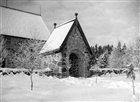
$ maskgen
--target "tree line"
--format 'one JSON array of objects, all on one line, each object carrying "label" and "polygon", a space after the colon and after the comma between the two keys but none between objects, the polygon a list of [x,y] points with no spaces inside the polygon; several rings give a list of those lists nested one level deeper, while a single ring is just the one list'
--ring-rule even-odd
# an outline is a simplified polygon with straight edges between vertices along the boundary
[{"label": "tree line", "polygon": [[92,53],[93,53],[90,64],[93,66],[98,64],[99,68],[127,68],[125,67],[131,64],[133,64],[133,66],[139,68],[140,70],[140,37],[137,37],[134,42],[134,43],[128,46],[127,47],[125,43],[123,44],[119,41],[117,44],[117,46],[109,45],[102,46],[100,45],[91,46]]}]

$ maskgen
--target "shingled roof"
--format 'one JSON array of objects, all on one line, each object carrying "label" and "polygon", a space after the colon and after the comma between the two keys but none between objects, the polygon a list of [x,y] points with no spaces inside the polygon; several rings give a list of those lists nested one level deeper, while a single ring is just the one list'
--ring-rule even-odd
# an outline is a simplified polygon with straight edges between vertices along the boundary
[{"label": "shingled roof", "polygon": [[41,40],[47,40],[50,34],[50,33],[41,16],[37,14],[32,13],[20,10],[8,7],[0,6],[0,34],[8,35],[13,36],[27,38],[31,38]]}]

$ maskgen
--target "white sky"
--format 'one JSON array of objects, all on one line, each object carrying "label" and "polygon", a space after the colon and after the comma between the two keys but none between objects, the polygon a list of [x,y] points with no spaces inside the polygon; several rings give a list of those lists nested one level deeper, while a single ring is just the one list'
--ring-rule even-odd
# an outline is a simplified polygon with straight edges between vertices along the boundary
[{"label": "white sky", "polygon": [[[58,25],[71,19],[74,18],[74,13],[78,11],[78,18],[81,25],[85,34],[90,45],[95,45],[96,43],[100,45],[115,44],[119,41],[120,41],[127,44],[132,43],[133,39],[140,34],[139,31],[139,15],[140,13],[139,8],[139,4],[140,4],[139,0],[7,0],[8,2],[8,6],[33,12],[38,13],[40,12],[39,6],[41,6],[41,11],[42,17],[48,28],[49,28],[50,32],[52,32],[53,28],[53,24],[55,21]],[[3,0],[2,4],[5,5],[5,0]]]}]

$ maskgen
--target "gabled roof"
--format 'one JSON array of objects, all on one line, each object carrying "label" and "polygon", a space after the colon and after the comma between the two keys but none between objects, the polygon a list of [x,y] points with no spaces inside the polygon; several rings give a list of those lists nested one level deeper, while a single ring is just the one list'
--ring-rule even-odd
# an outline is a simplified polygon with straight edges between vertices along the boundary
[{"label": "gabled roof", "polygon": [[40,53],[50,52],[48,51],[50,51],[59,49],[66,37],[70,30],[70,29],[72,26],[74,22],[74,20],[70,20],[72,21],[69,21],[63,24],[58,26],[54,29],[52,33],[43,47]]},{"label": "gabled roof", "polygon": [[41,16],[37,14],[32,13],[20,10],[8,7],[0,6],[0,34],[8,35],[13,36],[27,38],[31,38],[41,40],[47,40],[49,35],[50,35],[50,33]]},{"label": "gabled roof", "polygon": [[77,17],[73,20],[71,20],[55,28],[45,44],[42,49],[40,53],[46,53],[44,52],[51,53],[56,52],[62,50],[60,49],[64,47],[63,46],[67,40],[69,36],[70,32],[73,27],[73,25],[74,25],[76,24],[81,33],[81,37],[82,36],[85,43],[87,47],[87,48],[92,55],[92,52],[86,38],[82,29],[77,18]]}]

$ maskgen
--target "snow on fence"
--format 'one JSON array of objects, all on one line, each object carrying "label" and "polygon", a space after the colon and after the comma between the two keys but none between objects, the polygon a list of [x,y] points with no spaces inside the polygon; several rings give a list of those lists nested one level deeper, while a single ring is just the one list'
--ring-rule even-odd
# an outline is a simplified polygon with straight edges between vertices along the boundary
[{"label": "snow on fence", "polygon": [[[98,71],[96,70],[101,71],[113,71],[111,72],[118,71],[123,71],[124,72],[129,70],[129,68],[97,68],[99,69],[95,68],[92,68],[89,70],[94,71]],[[139,69],[140,68],[136,67],[135,66],[134,71],[139,71]]]},{"label": "snow on fence", "polygon": [[[2,74],[3,75],[14,74],[25,73],[26,75],[30,75],[29,70],[24,68],[0,68],[0,76]],[[44,69],[37,69],[33,70],[33,73],[41,75],[45,74],[49,75],[47,74],[51,74],[52,70],[50,68],[46,68]]]}]

